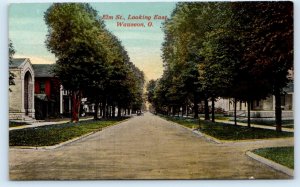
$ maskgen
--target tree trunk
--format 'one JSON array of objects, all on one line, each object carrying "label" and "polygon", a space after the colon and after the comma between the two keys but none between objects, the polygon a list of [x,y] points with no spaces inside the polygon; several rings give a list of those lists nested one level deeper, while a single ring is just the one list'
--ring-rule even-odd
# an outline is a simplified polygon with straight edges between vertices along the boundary
[{"label": "tree trunk", "polygon": [[130,108],[128,108],[128,115],[131,115]]},{"label": "tree trunk", "polygon": [[281,132],[282,130],[282,116],[281,101],[281,95],[279,91],[276,91],[275,96],[275,114],[276,130],[277,132]]},{"label": "tree trunk", "polygon": [[72,91],[72,115],[71,122],[74,122],[75,123],[79,121],[79,112],[81,100],[81,92],[79,91]]},{"label": "tree trunk", "polygon": [[112,117],[115,118],[115,112],[116,108],[114,103],[112,106]]},{"label": "tree trunk", "polygon": [[118,114],[117,115],[119,119],[121,116],[121,107],[119,103],[118,104],[118,108],[117,106],[118,110]]},{"label": "tree trunk", "polygon": [[112,116],[112,106],[109,106],[109,118],[113,117]]},{"label": "tree trunk", "polygon": [[194,112],[194,119],[198,119],[199,117],[198,105],[198,101],[194,93],[194,104],[193,108]]},{"label": "tree trunk", "polygon": [[107,119],[109,116],[109,107],[107,103],[106,105],[106,115],[105,115]]},{"label": "tree trunk", "polygon": [[214,102],[215,99],[216,98],[212,97],[212,120],[210,121],[215,122],[215,100]]},{"label": "tree trunk", "polygon": [[251,127],[250,120],[250,113],[251,107],[251,103],[250,99],[248,99],[247,103],[247,107],[248,111],[247,109],[248,112],[247,117],[247,121],[248,127]]},{"label": "tree trunk", "polygon": [[97,120],[99,119],[98,116],[99,103],[97,102],[95,102],[94,111],[95,109],[94,114],[94,119]]},{"label": "tree trunk", "polygon": [[188,117],[188,106],[186,106],[186,117]]},{"label": "tree trunk", "polygon": [[204,109],[205,115],[205,120],[210,120],[209,111],[208,100],[206,97],[204,101],[205,105]]},{"label": "tree trunk", "polygon": [[104,99],[103,104],[102,108],[103,106],[103,113],[102,118],[106,118],[106,101]]},{"label": "tree trunk", "polygon": [[175,109],[173,105],[172,107],[172,116],[176,117],[175,116]]},{"label": "tree trunk", "polygon": [[103,105],[104,104],[100,103],[100,116],[103,117]]},{"label": "tree trunk", "polygon": [[237,100],[238,99],[234,98],[234,125],[237,125]]}]

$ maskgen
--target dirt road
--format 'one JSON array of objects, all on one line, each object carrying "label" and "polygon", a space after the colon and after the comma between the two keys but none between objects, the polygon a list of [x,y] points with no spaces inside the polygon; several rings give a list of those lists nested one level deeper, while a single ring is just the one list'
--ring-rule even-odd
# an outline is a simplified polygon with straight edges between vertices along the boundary
[{"label": "dirt road", "polygon": [[276,146],[291,144],[285,140],[249,142],[243,142],[219,144],[211,142],[188,130],[151,114],[147,113],[143,116],[137,116],[127,121],[103,130],[83,139],[53,150],[15,149],[10,149],[10,178],[14,180],[50,179],[246,179],[251,178],[284,179],[289,177],[249,158],[245,154],[246,150],[254,148],[277,145]]}]

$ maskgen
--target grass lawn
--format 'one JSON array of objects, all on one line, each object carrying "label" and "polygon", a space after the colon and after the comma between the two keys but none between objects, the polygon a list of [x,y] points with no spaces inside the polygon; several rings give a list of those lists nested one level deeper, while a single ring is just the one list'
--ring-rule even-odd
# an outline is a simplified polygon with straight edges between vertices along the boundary
[{"label": "grass lawn", "polygon": [[9,127],[16,127],[20,126],[29,125],[27,123],[23,122],[19,122],[9,121]]},{"label": "grass lawn", "polygon": [[[228,122],[231,118],[232,117],[224,116],[224,114],[215,114],[215,119],[222,120],[226,120],[227,121],[228,119]],[[199,115],[201,119],[204,119],[205,115],[203,114],[201,114]],[[210,117],[211,119],[211,114]]]},{"label": "grass lawn", "polygon": [[[258,128],[254,128],[252,127],[250,128],[242,126],[235,126],[230,124],[222,123],[217,123],[219,122],[214,123],[209,121],[200,120],[200,131],[206,134],[221,140],[240,140],[255,139],[274,138],[289,137],[293,137],[293,133],[291,132],[281,132],[279,133],[273,130],[264,129]],[[199,128],[199,121],[194,119],[188,119],[175,117],[171,117],[161,116],[166,119],[177,123],[187,127],[190,128]]]},{"label": "grass lawn", "polygon": [[57,144],[88,133],[98,131],[105,127],[112,125],[126,118],[120,118],[122,119],[117,119],[101,120],[97,121],[93,120],[84,121],[76,123],[69,123],[38,127],[34,128],[29,128],[17,130],[11,130],[9,133],[9,146],[48,146]]},{"label": "grass lawn", "polygon": [[261,156],[273,161],[280,164],[288,167],[294,169],[294,147],[270,147],[272,148],[267,148],[257,149],[252,152],[254,153]]}]

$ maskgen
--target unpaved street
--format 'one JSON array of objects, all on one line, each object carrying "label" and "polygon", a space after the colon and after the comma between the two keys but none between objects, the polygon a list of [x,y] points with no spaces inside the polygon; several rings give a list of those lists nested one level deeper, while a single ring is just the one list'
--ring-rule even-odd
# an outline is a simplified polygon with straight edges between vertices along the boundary
[{"label": "unpaved street", "polygon": [[291,144],[292,141],[288,141],[283,139],[268,141],[264,141],[216,144],[178,125],[173,124],[147,112],[144,116],[138,116],[119,124],[105,129],[92,135],[80,140],[53,150],[15,149],[10,149],[10,178],[14,180],[50,179],[237,179],[260,178],[278,178],[282,179],[290,177],[280,172],[274,170],[247,157],[245,153],[247,150],[260,147]]}]

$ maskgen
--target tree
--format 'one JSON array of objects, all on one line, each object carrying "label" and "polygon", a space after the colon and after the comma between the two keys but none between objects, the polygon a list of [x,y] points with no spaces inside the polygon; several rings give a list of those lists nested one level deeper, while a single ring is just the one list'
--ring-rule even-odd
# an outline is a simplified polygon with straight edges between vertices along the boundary
[{"label": "tree", "polygon": [[194,114],[194,118],[198,118],[198,103],[200,102],[201,90],[201,85],[198,79],[199,75],[197,68],[197,64],[201,63],[201,57],[195,51],[196,46],[201,46],[201,41],[203,38],[205,28],[196,24],[198,17],[196,16],[200,13],[203,13],[203,4],[195,3],[178,3],[172,14],[170,19],[166,21],[163,28],[165,33],[165,41],[162,47],[164,64],[166,69],[168,69],[167,73],[170,73],[170,77],[173,82],[169,85],[172,89],[169,90],[173,93],[173,99],[172,103],[175,104],[174,97],[179,105],[189,105],[189,101],[193,107]]},{"label": "tree", "polygon": [[[208,106],[208,98],[212,100],[212,120],[214,120],[214,101],[216,97],[234,98],[235,106],[237,101],[247,102],[248,108],[248,124],[250,128],[250,117],[251,103],[255,100],[265,99],[269,94],[274,94],[276,99],[276,117],[277,131],[281,131],[281,110],[280,98],[283,93],[283,89],[287,84],[289,80],[287,75],[293,64],[293,4],[289,2],[235,2],[231,3],[223,2],[213,2],[205,3],[186,2],[177,4],[169,19],[164,24],[165,39],[162,48],[165,71],[162,77],[157,84],[155,98],[168,107],[184,101],[193,101],[195,118],[197,115],[197,105],[201,97],[205,102],[205,119],[209,119]],[[235,110],[235,121],[236,119],[236,108]]]},{"label": "tree", "polygon": [[285,2],[259,2],[251,3],[247,2],[239,3],[234,3],[232,7],[235,13],[235,18],[239,24],[238,26],[244,34],[244,40],[246,44],[245,51],[243,58],[244,62],[252,62],[252,69],[250,73],[259,79],[264,88],[269,87],[269,93],[275,94],[275,105],[276,127],[276,131],[281,131],[281,95],[284,94],[283,89],[287,84],[290,81],[288,77],[288,71],[293,68],[293,3],[287,1]]},{"label": "tree", "polygon": [[147,85],[146,87],[147,93],[147,99],[149,103],[153,103],[154,99],[154,93],[156,85],[156,80],[150,80]]},{"label": "tree", "polygon": [[103,27],[103,23],[99,18],[96,11],[88,4],[76,3],[54,3],[45,13],[44,18],[48,28],[48,33],[46,41],[46,45],[49,51],[56,55],[57,61],[54,70],[55,75],[60,79],[65,89],[70,90],[72,97],[72,117],[71,121],[76,122],[80,119],[78,115],[83,91],[87,88],[87,84],[89,81],[90,76],[96,66],[104,62],[104,51],[100,40],[97,39]]},{"label": "tree", "polygon": [[198,64],[199,72],[199,78],[202,85],[201,89],[204,91],[207,96],[211,98],[212,105],[211,109],[212,113],[212,121],[214,122],[215,119],[214,114],[215,107],[214,106],[215,99],[218,97],[225,97],[228,92],[228,88],[231,86],[234,75],[233,71],[239,63],[237,56],[238,42],[233,42],[235,39],[230,29],[231,23],[231,19],[232,14],[229,8],[229,4],[225,3],[213,3],[206,7],[207,14],[213,16],[212,21],[215,24],[210,26],[211,30],[207,30],[205,33],[205,37],[201,48],[198,49],[199,53],[203,58],[202,63]]},{"label": "tree", "polygon": [[[12,64],[13,58],[14,53],[15,55],[15,50],[14,48],[11,40],[9,40],[9,64]],[[15,76],[10,70],[9,73],[9,85],[15,85],[15,84],[14,80]],[[8,90],[11,91],[11,89]]]}]

